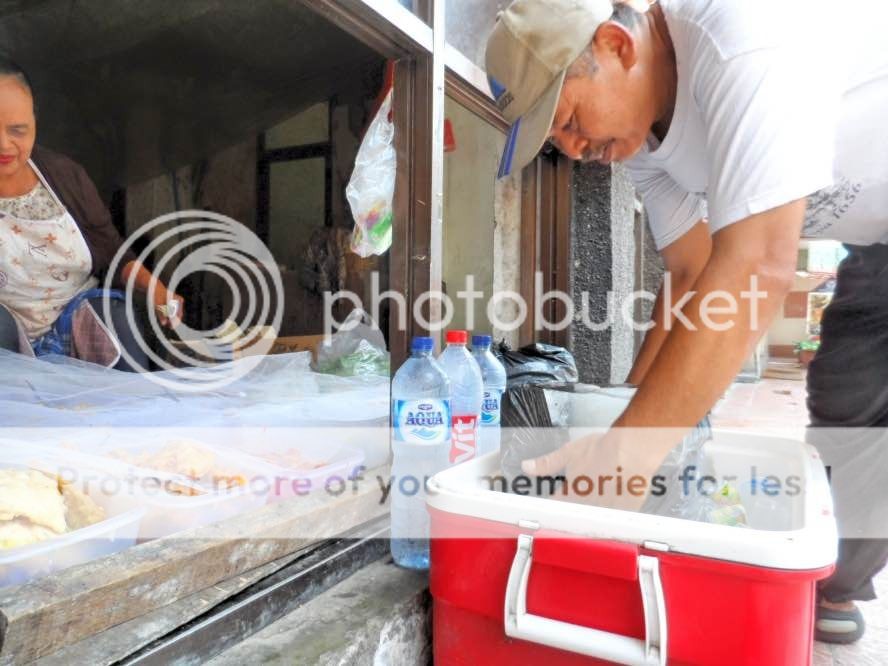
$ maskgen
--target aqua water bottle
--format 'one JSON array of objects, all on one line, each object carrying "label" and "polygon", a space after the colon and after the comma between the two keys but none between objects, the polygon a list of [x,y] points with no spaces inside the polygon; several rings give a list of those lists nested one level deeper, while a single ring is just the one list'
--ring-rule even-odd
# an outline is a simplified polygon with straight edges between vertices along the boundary
[{"label": "aqua water bottle", "polygon": [[429,567],[429,519],[425,503],[427,479],[446,467],[449,448],[451,427],[451,399],[450,384],[446,375],[432,355],[434,343],[431,337],[415,337],[412,344],[412,355],[397,372],[392,383],[393,460],[390,495],[391,507],[391,550],[395,564],[414,569],[424,569]]},{"label": "aqua water bottle", "polygon": [[474,335],[472,339],[472,353],[481,371],[483,383],[483,399],[482,403],[480,437],[478,451],[478,456],[498,451],[500,447],[501,400],[506,389],[507,379],[505,368],[491,351],[492,337],[487,335]]}]

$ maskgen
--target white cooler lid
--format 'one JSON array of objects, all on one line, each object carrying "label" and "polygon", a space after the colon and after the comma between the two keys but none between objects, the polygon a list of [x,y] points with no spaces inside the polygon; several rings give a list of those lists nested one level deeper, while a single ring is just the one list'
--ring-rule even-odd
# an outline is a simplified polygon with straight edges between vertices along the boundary
[{"label": "white cooler lid", "polygon": [[763,462],[776,460],[802,478],[803,504],[797,529],[779,531],[734,527],[505,493],[490,489],[488,478],[500,474],[499,453],[494,453],[445,470],[429,480],[427,504],[436,510],[518,526],[539,525],[537,529],[552,530],[593,539],[613,540],[652,547],[663,545],[673,552],[770,568],[803,571],[833,565],[837,556],[837,533],[829,485],[819,456],[810,445],[792,440],[737,432],[717,431],[707,447],[718,469],[718,459],[742,451],[743,455]]}]

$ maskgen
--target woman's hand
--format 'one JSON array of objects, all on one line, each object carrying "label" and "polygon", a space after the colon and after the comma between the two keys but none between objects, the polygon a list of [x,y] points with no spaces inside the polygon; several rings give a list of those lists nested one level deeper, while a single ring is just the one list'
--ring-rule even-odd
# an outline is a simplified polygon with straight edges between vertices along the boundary
[{"label": "woman's hand", "polygon": [[[136,271],[133,281],[136,289],[149,294],[158,315],[158,320],[162,326],[173,328],[181,323],[184,312],[184,299],[179,295],[169,291],[163,283],[138,261],[133,260],[124,266],[121,273],[124,280],[129,280],[132,271]],[[169,306],[174,303],[173,308]]]},{"label": "woman's hand", "polygon": [[158,282],[154,292],[155,298],[155,308],[158,314],[158,320],[162,326],[173,328],[181,323],[184,312],[184,298],[177,294],[168,291],[162,283]]}]

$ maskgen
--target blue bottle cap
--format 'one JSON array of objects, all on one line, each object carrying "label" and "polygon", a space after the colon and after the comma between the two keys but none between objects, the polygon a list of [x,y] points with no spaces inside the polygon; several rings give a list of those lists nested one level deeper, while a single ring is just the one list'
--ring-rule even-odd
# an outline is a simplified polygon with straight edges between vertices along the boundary
[{"label": "blue bottle cap", "polygon": [[434,340],[430,337],[417,336],[413,338],[411,348],[413,352],[431,352],[434,348]]},{"label": "blue bottle cap", "polygon": [[490,346],[492,343],[492,336],[488,335],[473,335],[472,340],[472,347],[486,346]]}]

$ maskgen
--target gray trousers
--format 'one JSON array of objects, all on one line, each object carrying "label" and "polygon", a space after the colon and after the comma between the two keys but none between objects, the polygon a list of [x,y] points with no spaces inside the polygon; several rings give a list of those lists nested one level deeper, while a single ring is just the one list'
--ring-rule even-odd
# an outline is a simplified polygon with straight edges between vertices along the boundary
[{"label": "gray trousers", "polygon": [[[106,320],[104,315],[102,298],[88,299],[104,323],[115,330],[121,347],[127,351],[140,368],[148,368],[148,358],[137,342],[136,335],[140,335],[140,331],[133,331],[126,318],[126,305],[123,301],[112,300],[110,304],[110,321]],[[10,312],[0,304],[0,348],[17,352],[19,348],[19,340],[16,322]],[[138,371],[138,368],[133,368],[123,355],[113,369],[131,372]]]},{"label": "gray trousers", "polygon": [[888,367],[888,244],[864,247],[847,246],[850,254],[840,265],[834,299],[824,312],[821,324],[821,345],[808,370],[808,405],[811,423],[806,438],[817,447],[829,470],[840,535],[839,556],[835,574],[820,585],[820,594],[830,602],[865,601],[876,597],[871,579],[888,563],[888,537],[888,520],[888,496],[884,476],[888,469]]}]

